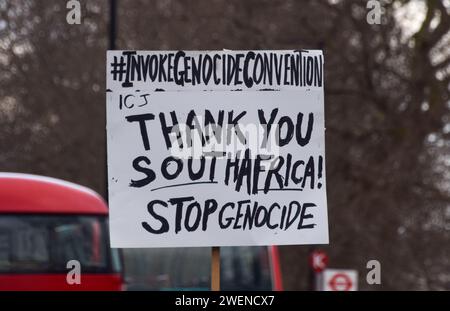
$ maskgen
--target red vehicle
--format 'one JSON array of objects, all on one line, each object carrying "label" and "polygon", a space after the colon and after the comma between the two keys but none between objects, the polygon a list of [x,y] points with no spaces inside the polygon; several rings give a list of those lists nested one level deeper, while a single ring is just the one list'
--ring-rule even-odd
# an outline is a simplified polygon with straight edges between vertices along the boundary
[{"label": "red vehicle", "polygon": [[[92,190],[75,184],[52,178],[24,174],[0,173],[0,290],[121,290],[123,281],[118,250],[110,248],[107,224],[108,209],[102,198]],[[67,263],[72,260],[77,260],[81,269],[79,284],[68,281],[68,273],[73,271]]]},{"label": "red vehicle", "polygon": [[[128,290],[202,290],[206,291],[210,289],[210,271],[211,249],[204,247],[194,247],[192,248],[179,248],[123,249],[124,264]],[[279,291],[283,289],[278,250],[277,246],[254,246],[250,247],[243,246],[239,247],[221,247],[221,290],[244,290],[265,291],[272,290]]]}]

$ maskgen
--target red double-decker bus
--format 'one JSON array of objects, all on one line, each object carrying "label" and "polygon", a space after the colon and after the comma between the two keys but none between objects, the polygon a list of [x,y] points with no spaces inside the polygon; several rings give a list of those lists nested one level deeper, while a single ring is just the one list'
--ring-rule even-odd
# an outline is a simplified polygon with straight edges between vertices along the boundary
[{"label": "red double-decker bus", "polygon": [[[108,209],[102,198],[90,189],[71,183],[52,178],[32,175],[11,173],[0,173],[0,290],[121,290],[123,285],[119,253],[116,249],[110,249],[107,221]],[[68,274],[75,273],[67,263],[74,260],[78,261],[80,270],[80,278],[74,282],[69,280]]]}]

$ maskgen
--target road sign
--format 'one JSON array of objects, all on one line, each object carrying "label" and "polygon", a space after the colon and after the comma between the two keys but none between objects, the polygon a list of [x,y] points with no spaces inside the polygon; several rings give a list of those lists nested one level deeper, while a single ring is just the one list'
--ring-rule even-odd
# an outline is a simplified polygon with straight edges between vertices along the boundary
[{"label": "road sign", "polygon": [[326,269],[322,273],[321,282],[322,280],[322,289],[325,291],[356,291],[358,287],[358,273],[356,270]]},{"label": "road sign", "polygon": [[310,258],[310,265],[314,272],[318,273],[321,272],[327,267],[328,263],[328,258],[327,254],[323,251],[319,250],[316,250],[311,253]]}]

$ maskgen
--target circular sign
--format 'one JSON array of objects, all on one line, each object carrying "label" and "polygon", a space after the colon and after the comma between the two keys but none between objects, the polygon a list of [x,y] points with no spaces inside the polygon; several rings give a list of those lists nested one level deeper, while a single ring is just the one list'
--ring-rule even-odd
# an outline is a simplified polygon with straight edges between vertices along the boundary
[{"label": "circular sign", "polygon": [[349,291],[352,287],[352,281],[349,276],[343,273],[336,273],[329,281],[329,287],[334,291]]},{"label": "circular sign", "polygon": [[327,267],[328,263],[328,258],[327,254],[323,251],[320,250],[316,250],[311,253],[310,258],[310,264],[312,269],[317,273],[321,272]]}]

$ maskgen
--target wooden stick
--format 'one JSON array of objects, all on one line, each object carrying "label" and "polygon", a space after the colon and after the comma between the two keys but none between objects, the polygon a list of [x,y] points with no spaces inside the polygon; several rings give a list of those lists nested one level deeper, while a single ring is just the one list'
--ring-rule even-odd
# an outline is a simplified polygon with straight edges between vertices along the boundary
[{"label": "wooden stick", "polygon": [[212,247],[211,260],[211,290],[214,291],[220,291],[220,247]]}]

